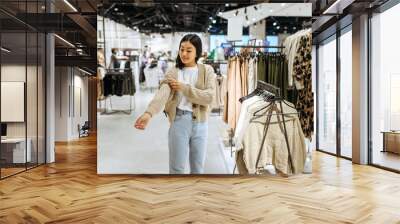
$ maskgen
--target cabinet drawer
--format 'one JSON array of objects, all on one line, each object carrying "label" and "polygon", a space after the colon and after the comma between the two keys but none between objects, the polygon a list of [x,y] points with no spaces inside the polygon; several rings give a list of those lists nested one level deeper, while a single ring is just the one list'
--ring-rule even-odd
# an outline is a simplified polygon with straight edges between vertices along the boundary
[{"label": "cabinet drawer", "polygon": [[385,150],[386,151],[400,154],[400,134],[398,133],[385,133],[384,135],[385,147],[386,145]]}]

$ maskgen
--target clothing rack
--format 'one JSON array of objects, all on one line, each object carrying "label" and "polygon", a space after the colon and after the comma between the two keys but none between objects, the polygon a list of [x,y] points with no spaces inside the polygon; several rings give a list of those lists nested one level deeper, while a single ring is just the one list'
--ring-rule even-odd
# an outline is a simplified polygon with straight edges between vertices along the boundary
[{"label": "clothing rack", "polygon": [[[236,48],[252,49],[251,52],[247,52],[247,53],[254,54],[256,49],[278,49],[276,53],[280,52],[286,47],[282,46],[278,46],[260,45],[255,45],[255,41],[253,45],[235,45],[235,42],[232,43],[231,48],[235,49]],[[234,52],[235,55],[237,55],[237,52]],[[272,52],[267,52],[270,53]],[[262,52],[264,52],[263,50]]]},{"label": "clothing rack", "polygon": [[[108,96],[104,99],[104,111],[100,113],[103,115],[105,114],[106,115],[118,113],[121,113],[129,115],[136,109],[136,102],[135,95],[129,95],[129,109],[125,110],[117,110],[112,108],[112,95]],[[131,68],[122,68],[124,69],[118,68],[114,68],[112,69],[107,69],[108,71],[112,71],[117,72],[122,70],[125,72],[117,73],[112,74],[115,75],[126,75],[130,73],[124,73],[131,70]],[[109,99],[110,107],[110,108],[108,111],[107,104],[107,99]],[[132,109],[132,101],[134,101],[133,104],[134,104]]]},{"label": "clothing rack", "polygon": [[271,46],[263,45],[259,46],[255,45],[232,45],[233,48],[275,48],[282,49],[286,47],[283,46]]},{"label": "clothing rack", "polygon": [[255,39],[251,39],[251,40],[248,41],[254,41],[254,44],[242,45],[236,45],[235,42],[237,41],[229,41],[230,45],[231,44],[233,45],[230,47],[237,48],[275,48],[282,49],[286,47],[282,46],[278,46],[262,45],[258,45],[257,47]]},{"label": "clothing rack", "polygon": [[205,60],[204,63],[207,64],[227,64],[227,61],[225,60],[216,60],[218,61],[210,60]]},{"label": "clothing rack", "polygon": [[[129,115],[136,109],[136,102],[135,97],[130,95],[129,100],[130,101],[129,105],[129,109],[125,110],[117,110],[112,108],[112,96],[109,96],[104,100],[105,104],[104,111],[100,114],[104,115],[103,114],[109,115],[110,114],[121,113]],[[107,109],[107,107],[106,100],[109,99],[110,105],[110,110]],[[132,109],[132,99],[134,102],[134,106]]]},{"label": "clothing rack", "polygon": [[[264,131],[262,140],[261,144],[257,158],[256,167],[255,167],[257,171],[259,162],[263,149],[263,148],[270,124],[272,115],[274,115],[278,116],[278,122],[279,120],[279,116],[281,116],[282,121],[283,125],[285,141],[287,147],[288,153],[288,157],[289,163],[292,173],[294,173],[294,168],[291,153],[290,146],[288,138],[286,123],[285,119],[285,115],[292,114],[294,113],[282,113],[283,109],[282,103],[283,99],[281,97],[280,92],[280,88],[262,81],[258,81],[257,84],[257,88],[261,89],[268,92],[273,91],[274,91],[279,94],[275,94],[275,96],[271,101],[272,105],[268,106],[270,107],[274,107],[268,111],[267,118],[266,122],[264,126]],[[277,109],[279,110],[278,106],[279,104],[281,113],[272,114],[274,110]]]},{"label": "clothing rack", "polygon": [[[258,151],[256,166],[256,171],[258,168],[258,166],[263,149],[266,137],[270,126],[272,114],[278,116],[278,122],[281,116],[283,125],[285,141],[287,147],[288,153],[288,157],[289,163],[292,173],[294,173],[294,168],[291,153],[288,137],[286,123],[285,119],[285,115],[294,114],[299,114],[297,113],[282,113],[283,109],[282,103],[283,99],[281,97],[280,93],[280,88],[260,80],[257,83],[257,87],[255,91],[258,94],[264,92],[270,93],[274,97],[267,99],[271,104],[260,110],[273,107],[273,108],[268,110],[266,122],[264,126],[264,130],[261,145]],[[278,104],[281,112],[273,114],[273,113],[277,108],[279,111]],[[233,172],[234,173],[236,168],[236,164]],[[248,95],[257,95],[252,93]]]}]

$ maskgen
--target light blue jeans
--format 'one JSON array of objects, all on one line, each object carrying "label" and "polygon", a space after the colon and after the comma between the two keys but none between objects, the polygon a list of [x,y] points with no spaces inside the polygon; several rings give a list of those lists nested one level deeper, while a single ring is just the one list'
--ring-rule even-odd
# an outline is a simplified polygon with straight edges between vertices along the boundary
[{"label": "light blue jeans", "polygon": [[168,135],[169,145],[169,168],[170,174],[184,174],[185,166],[189,160],[191,174],[202,174],[204,171],[204,165],[207,147],[208,127],[208,123],[206,122],[199,123],[194,121],[192,117],[192,112],[188,111],[184,111],[177,109],[176,117],[173,123],[171,124]]}]

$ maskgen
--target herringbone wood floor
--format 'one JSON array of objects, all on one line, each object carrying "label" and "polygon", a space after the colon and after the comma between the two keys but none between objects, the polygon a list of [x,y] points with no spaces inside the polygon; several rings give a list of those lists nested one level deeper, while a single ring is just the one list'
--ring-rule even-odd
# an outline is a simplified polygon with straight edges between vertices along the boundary
[{"label": "herringbone wood floor", "polygon": [[96,171],[96,139],[93,137],[66,144],[57,144],[56,163],[40,167],[7,179],[0,181],[0,223],[172,223],[381,223],[400,223],[400,175],[384,171],[373,167],[353,165],[348,161],[320,153],[314,154],[314,173],[310,175],[299,175],[289,178],[265,176],[207,176],[181,177],[159,176],[97,176]]}]

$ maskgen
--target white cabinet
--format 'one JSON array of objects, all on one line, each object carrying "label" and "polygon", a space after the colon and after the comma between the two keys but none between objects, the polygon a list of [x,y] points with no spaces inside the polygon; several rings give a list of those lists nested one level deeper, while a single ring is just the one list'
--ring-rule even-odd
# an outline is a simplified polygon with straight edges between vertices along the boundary
[{"label": "white cabinet", "polygon": [[[20,163],[31,162],[32,160],[32,155],[31,150],[32,146],[32,142],[30,138],[29,137],[25,143],[25,138],[8,138],[6,139],[2,139],[1,142],[2,145],[7,145],[8,147],[12,147],[12,162],[15,163]],[[27,149],[25,152],[25,144],[27,144]]]}]

